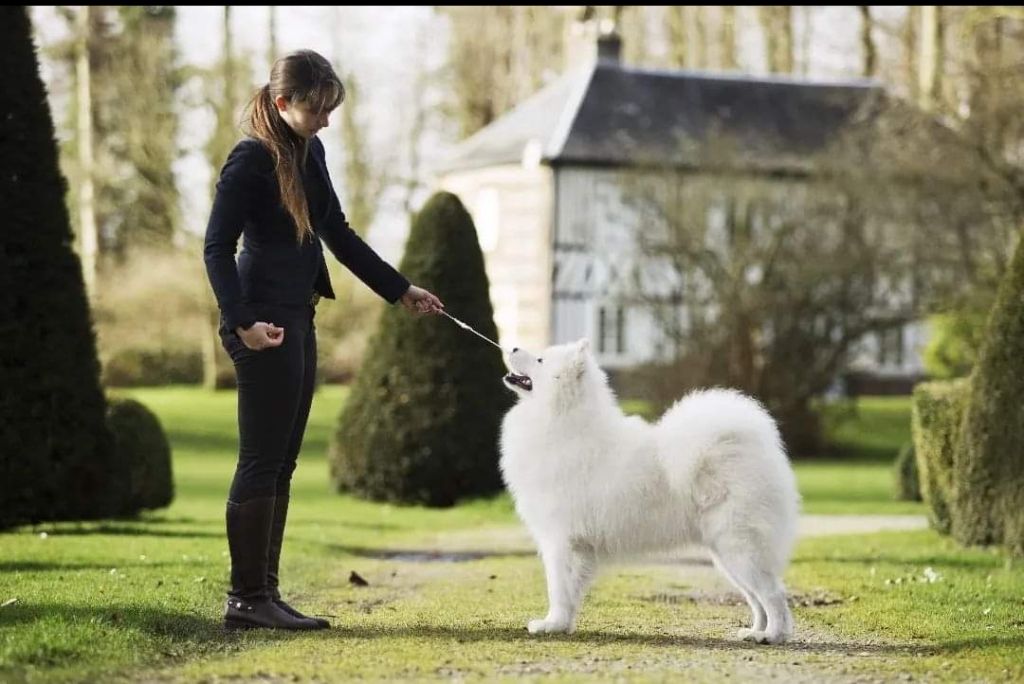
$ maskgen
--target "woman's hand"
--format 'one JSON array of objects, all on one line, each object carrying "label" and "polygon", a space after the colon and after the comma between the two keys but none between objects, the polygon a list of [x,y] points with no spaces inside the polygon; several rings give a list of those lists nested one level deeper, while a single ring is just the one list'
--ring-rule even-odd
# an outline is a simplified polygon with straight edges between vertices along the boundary
[{"label": "woman's hand", "polygon": [[272,322],[259,322],[254,323],[249,329],[244,329],[240,327],[236,328],[235,332],[247,348],[258,351],[273,347],[279,346],[283,343],[284,337],[284,328],[275,326]]},{"label": "woman's hand", "polygon": [[440,313],[444,307],[443,303],[434,295],[428,291],[411,284],[409,288],[400,300],[404,307],[411,312],[420,314],[431,313]]}]

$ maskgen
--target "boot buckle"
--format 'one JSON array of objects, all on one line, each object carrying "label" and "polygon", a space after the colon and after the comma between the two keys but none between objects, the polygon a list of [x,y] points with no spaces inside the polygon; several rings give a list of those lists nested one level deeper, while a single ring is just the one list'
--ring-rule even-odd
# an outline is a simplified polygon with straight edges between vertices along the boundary
[{"label": "boot buckle", "polygon": [[242,601],[236,599],[228,600],[228,605],[232,608],[238,610],[242,610],[250,612],[254,610],[254,606],[250,604],[243,603]]}]

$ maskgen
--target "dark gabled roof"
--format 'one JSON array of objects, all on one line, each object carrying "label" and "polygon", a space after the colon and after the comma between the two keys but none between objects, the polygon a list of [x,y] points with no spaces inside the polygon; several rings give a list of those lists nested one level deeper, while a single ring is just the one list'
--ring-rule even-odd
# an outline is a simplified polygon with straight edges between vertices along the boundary
[{"label": "dark gabled roof", "polygon": [[531,143],[549,164],[628,165],[643,163],[689,166],[705,164],[711,147],[721,140],[747,164],[771,168],[787,167],[824,148],[859,111],[885,92],[874,82],[821,83],[788,78],[759,78],[690,71],[658,71],[629,68],[614,62],[600,62],[591,67],[565,75],[459,145],[440,170],[453,171],[522,161],[524,150]]}]

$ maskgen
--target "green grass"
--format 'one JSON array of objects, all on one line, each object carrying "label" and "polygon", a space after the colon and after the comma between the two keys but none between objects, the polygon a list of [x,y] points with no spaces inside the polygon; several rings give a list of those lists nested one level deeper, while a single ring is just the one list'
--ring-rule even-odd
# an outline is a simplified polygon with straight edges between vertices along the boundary
[{"label": "green grass", "polygon": [[906,671],[952,681],[1023,680],[1024,673],[1024,564],[1014,563],[997,550],[964,549],[930,531],[808,539],[801,543],[787,576],[790,586],[803,587],[805,591],[831,591],[844,602],[833,611],[827,607],[805,610],[803,618],[841,639],[885,639],[896,656],[901,667],[887,671]]},{"label": "green grass", "polygon": [[911,405],[909,396],[893,396],[889,397],[862,397],[852,401],[826,407],[823,411],[825,419],[827,448],[829,455],[847,460],[874,461],[892,464],[903,445],[911,441]]},{"label": "green grass", "polygon": [[[931,531],[808,539],[802,542],[786,578],[797,599],[798,641],[784,648],[765,649],[735,642],[729,635],[745,621],[745,608],[730,601],[715,573],[701,564],[624,566],[612,569],[597,582],[575,636],[538,639],[527,636],[522,625],[545,608],[541,566],[522,536],[507,496],[442,511],[372,504],[331,492],[323,454],[345,390],[327,386],[318,393],[297,475],[282,567],[283,587],[297,606],[331,616],[336,628],[319,634],[225,634],[218,626],[228,571],[222,509],[235,455],[234,395],[183,388],[137,390],[131,393],[158,413],[173,442],[177,497],[172,507],[134,520],[39,525],[0,534],[0,605],[0,635],[0,681],[211,680],[220,676],[253,679],[436,678],[514,679],[551,674],[563,680],[609,675],[643,679],[798,678],[896,678],[900,673],[948,680],[1024,678],[1018,656],[1024,643],[1024,572],[996,552],[960,549]],[[887,464],[862,459],[843,464],[834,461],[797,464],[806,509],[893,513]],[[458,563],[412,563],[381,557],[391,550],[492,550],[496,555]],[[357,589],[347,579],[353,570],[369,580],[371,586]],[[940,577],[935,583],[918,581],[930,566]]]}]

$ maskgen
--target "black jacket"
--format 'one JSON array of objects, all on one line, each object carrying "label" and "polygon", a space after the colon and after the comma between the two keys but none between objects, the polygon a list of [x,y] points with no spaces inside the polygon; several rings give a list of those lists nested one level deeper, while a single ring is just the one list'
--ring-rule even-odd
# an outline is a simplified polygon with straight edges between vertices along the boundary
[{"label": "black jacket", "polygon": [[[321,247],[321,239],[340,262],[389,303],[395,303],[409,287],[409,282],[370,248],[349,226],[332,185],[327,169],[323,144],[314,136],[310,141],[309,157],[303,177],[312,226],[318,238],[297,244],[294,222],[282,204],[271,153],[256,139],[241,140],[230,153],[221,172],[205,236],[204,257],[207,273],[221,312],[222,323],[229,331],[241,326],[247,329],[256,319],[254,308],[261,304],[300,306],[308,304],[314,292],[328,298],[335,298]],[[235,253],[240,234],[244,238],[236,268]]]}]

